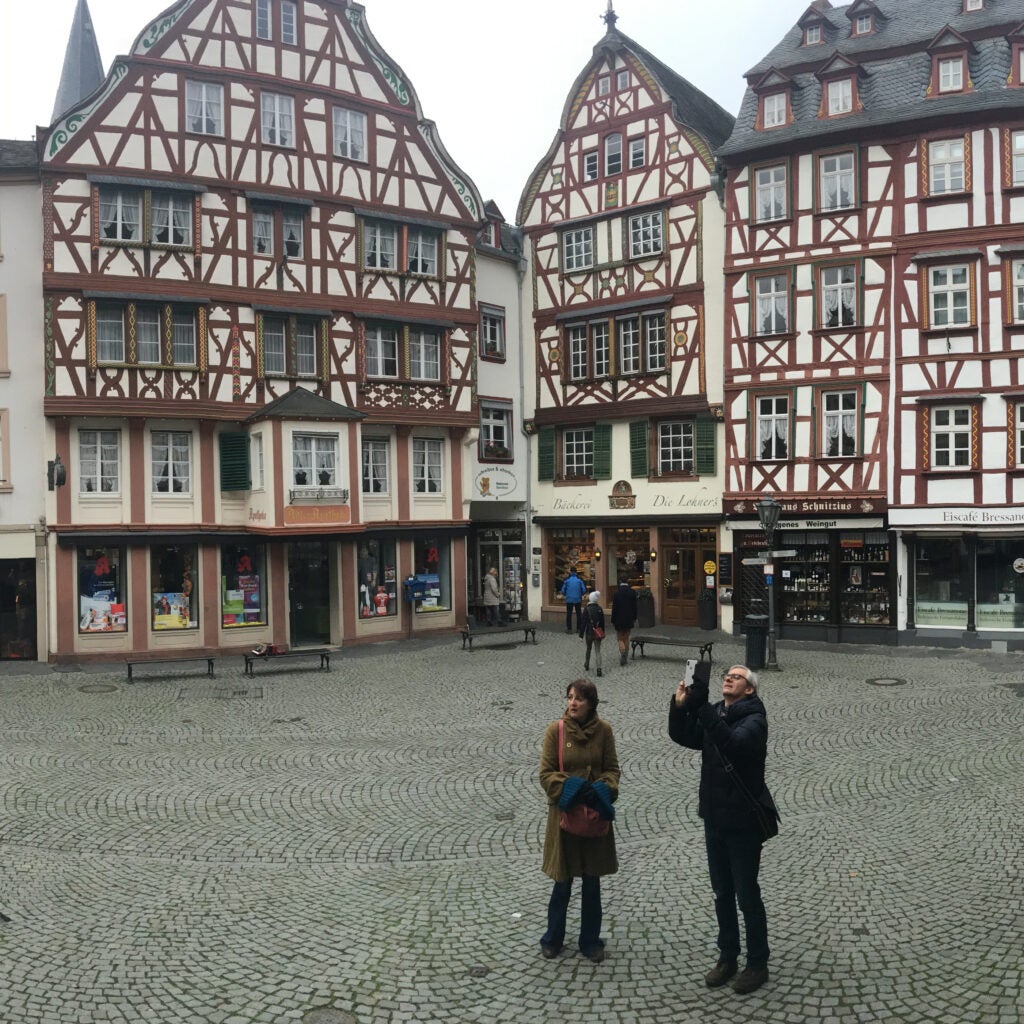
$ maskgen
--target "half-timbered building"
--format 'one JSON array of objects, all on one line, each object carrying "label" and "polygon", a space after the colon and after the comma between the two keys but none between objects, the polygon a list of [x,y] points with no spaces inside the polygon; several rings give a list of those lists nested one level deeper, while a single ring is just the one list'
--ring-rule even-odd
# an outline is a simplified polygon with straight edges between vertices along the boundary
[{"label": "half-timbered building", "polygon": [[[775,548],[790,552],[773,567],[780,635],[795,638],[966,644],[1020,642],[1024,625],[1024,479],[1020,472],[1024,437],[1024,107],[1024,2],[1020,0],[858,0],[841,8],[819,0],[747,76],[748,88],[733,134],[719,152],[727,170],[725,419],[727,440],[725,505],[738,557],[764,549],[753,504],[770,492],[785,509]],[[739,612],[761,611],[764,586],[757,567],[739,581]]]},{"label": "half-timbered building", "polygon": [[[41,132],[47,442],[67,467],[67,485],[56,489],[48,515],[52,545],[54,649],[57,658],[101,657],[195,647],[214,652],[252,646],[375,640],[452,626],[466,612],[467,437],[480,426],[475,380],[480,326],[476,274],[477,237],[486,220],[480,194],[446,151],[404,73],[371,34],[362,5],[344,0],[181,0],[142,30],[127,57],[117,59],[101,85]],[[402,583],[412,577],[415,600],[405,601]]]},{"label": "half-timbered building", "polygon": [[713,185],[713,149],[727,138],[734,119],[717,104],[616,28],[616,17],[609,4],[607,31],[569,91],[556,137],[526,185],[517,218],[527,241],[534,338],[527,360],[536,459],[531,501],[536,514],[530,583],[541,589],[540,606],[552,618],[560,611],[560,586],[571,568],[608,597],[620,579],[653,593],[658,615],[666,623],[697,624],[699,595],[715,602],[721,511],[720,445],[722,304],[720,294],[723,212]]}]

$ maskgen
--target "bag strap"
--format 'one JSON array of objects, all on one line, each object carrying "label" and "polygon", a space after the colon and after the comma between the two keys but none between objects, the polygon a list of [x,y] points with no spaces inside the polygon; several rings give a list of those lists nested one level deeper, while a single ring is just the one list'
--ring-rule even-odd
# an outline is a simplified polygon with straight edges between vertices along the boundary
[{"label": "bag strap", "polygon": [[[763,813],[764,808],[752,794],[742,779],[732,763],[721,750],[713,738],[709,737],[711,745],[714,749],[722,763],[725,772],[733,781],[746,799],[752,806],[756,813]],[[769,798],[775,811],[776,816],[781,820],[781,816],[769,792]]]},{"label": "bag strap", "polygon": [[563,751],[562,751],[564,739],[564,719],[558,719],[558,750],[559,772],[564,772],[563,761]]}]

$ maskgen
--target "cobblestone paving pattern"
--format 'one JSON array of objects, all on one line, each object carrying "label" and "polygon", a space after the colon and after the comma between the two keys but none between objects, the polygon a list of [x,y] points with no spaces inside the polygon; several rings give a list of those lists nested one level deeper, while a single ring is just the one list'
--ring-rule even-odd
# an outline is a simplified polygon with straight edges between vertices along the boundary
[{"label": "cobblestone paving pattern", "polygon": [[[564,686],[581,672],[582,644],[551,628],[533,644],[462,651],[456,637],[346,650],[329,673],[291,669],[246,680],[233,659],[219,662],[214,681],[185,671],[126,685],[122,670],[0,673],[0,906],[13,920],[0,926],[1,1024],[333,1024],[558,1022],[824,1024],[1020,1024],[1024,984],[1022,878],[1024,667],[1019,656],[970,652],[779,646],[783,673],[767,675],[762,689],[770,721],[770,781],[783,814],[782,833],[766,847],[762,876],[772,944],[771,982],[752,996],[706,990],[701,977],[715,960],[713,914],[696,805],[698,757],[668,741],[665,713],[682,661],[666,648],[620,669],[613,654],[599,687],[602,713],[614,726],[623,769],[617,833],[621,872],[603,883],[608,960],[595,966],[569,947],[551,963],[538,954],[549,883],[539,870],[545,805],[536,778],[542,730],[561,711]],[[744,657],[739,641],[718,637],[715,669]]]}]

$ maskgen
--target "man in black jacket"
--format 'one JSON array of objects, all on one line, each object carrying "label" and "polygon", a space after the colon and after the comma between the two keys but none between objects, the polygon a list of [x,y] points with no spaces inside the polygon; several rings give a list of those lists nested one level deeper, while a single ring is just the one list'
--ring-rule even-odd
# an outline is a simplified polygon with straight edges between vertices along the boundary
[{"label": "man in black jacket", "polygon": [[[733,989],[742,995],[754,991],[768,979],[768,946],[766,914],[758,883],[763,832],[751,800],[763,794],[767,733],[766,709],[757,695],[757,675],[742,664],[728,669],[722,680],[723,701],[709,704],[710,665],[700,662],[691,687],[680,682],[669,709],[669,737],[678,744],[702,751],[699,810],[704,826],[710,880],[714,892],[720,955],[716,966],[704,976],[708,987],[720,987],[736,975],[740,950],[737,904],[744,917],[747,955],[746,964],[733,983]],[[728,760],[748,790],[749,797],[725,767]]]},{"label": "man in black jacket", "polygon": [[616,631],[616,636],[620,659],[620,665],[626,665],[629,646],[630,632],[635,624],[637,617],[637,596],[627,580],[622,580],[619,584],[612,600],[611,619],[612,624]]}]

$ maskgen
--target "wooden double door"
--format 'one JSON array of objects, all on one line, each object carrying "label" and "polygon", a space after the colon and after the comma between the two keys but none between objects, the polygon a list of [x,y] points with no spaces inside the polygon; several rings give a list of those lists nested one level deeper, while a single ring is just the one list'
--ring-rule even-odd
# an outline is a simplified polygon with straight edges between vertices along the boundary
[{"label": "wooden double door", "polygon": [[699,626],[697,599],[706,585],[705,562],[717,563],[717,531],[709,528],[673,528],[661,531],[659,539],[662,589],[661,599],[661,619],[666,625]]}]

